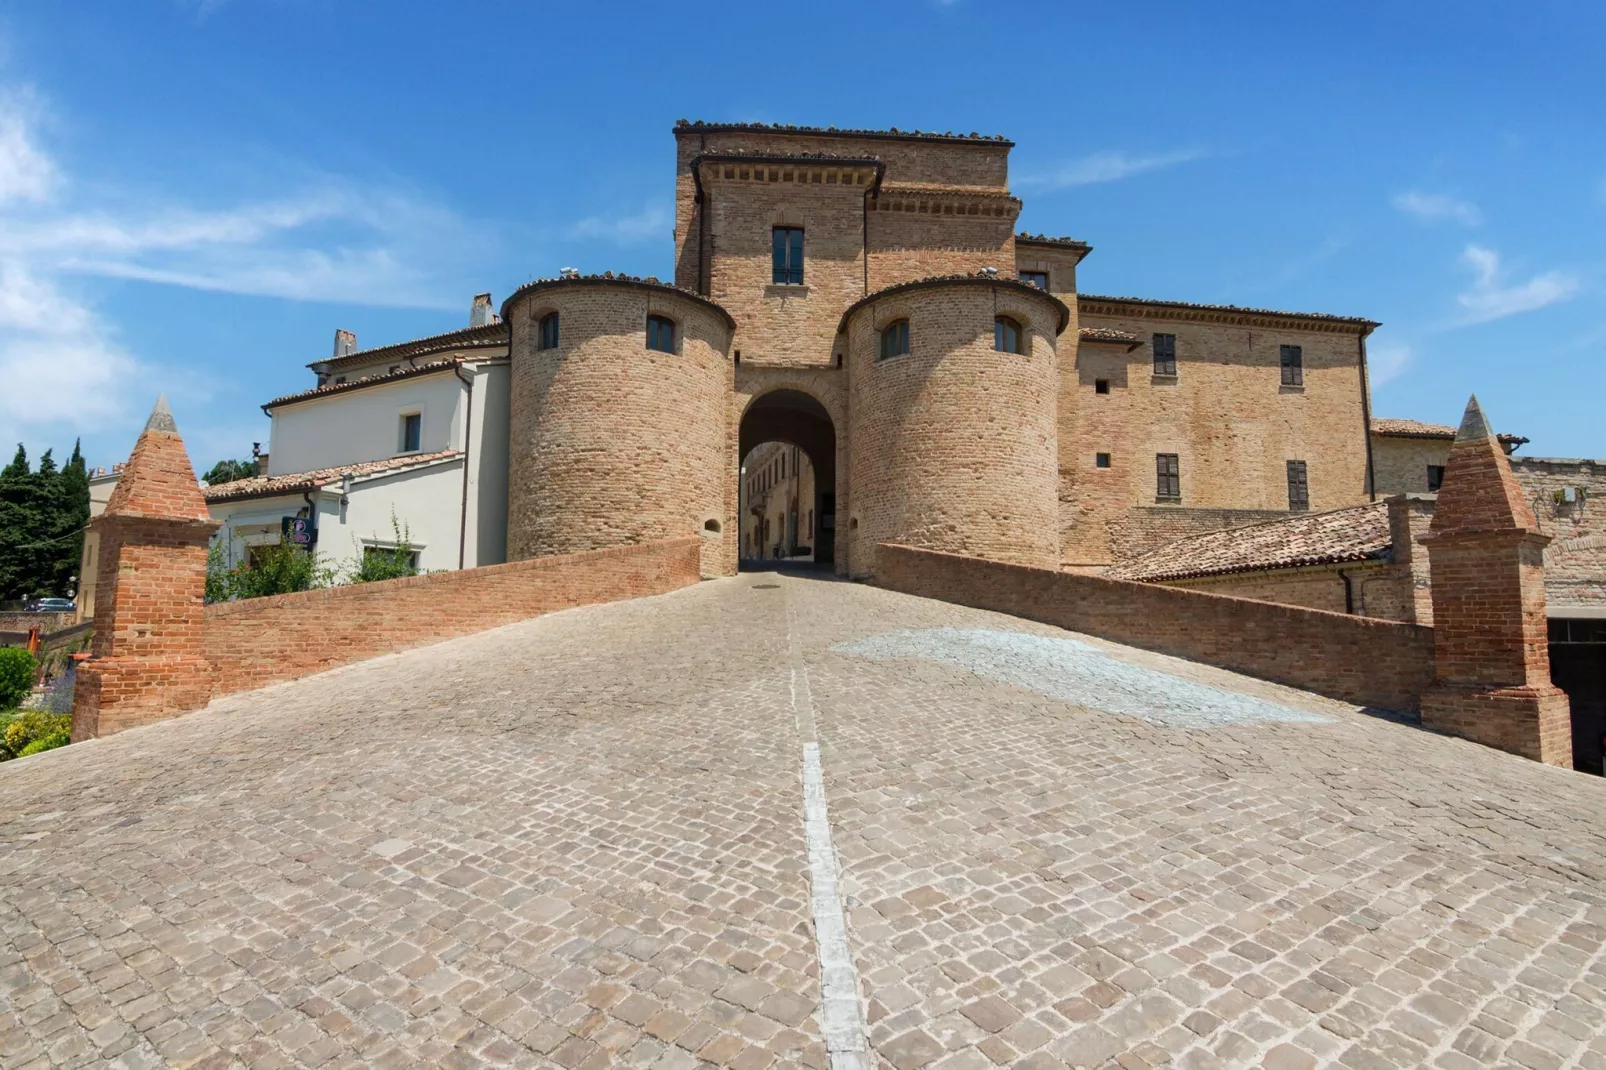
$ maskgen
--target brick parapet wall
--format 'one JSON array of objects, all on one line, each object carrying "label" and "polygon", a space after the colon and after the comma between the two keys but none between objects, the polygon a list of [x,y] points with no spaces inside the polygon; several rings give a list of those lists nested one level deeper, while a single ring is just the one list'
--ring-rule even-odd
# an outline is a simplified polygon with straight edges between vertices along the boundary
[{"label": "brick parapet wall", "polygon": [[876,583],[890,589],[1027,618],[1122,643],[1214,665],[1356,703],[1397,710],[1412,710],[1434,677],[1433,629],[1161,586],[1058,572],[891,544],[878,546]]},{"label": "brick parapet wall", "polygon": [[0,632],[19,632],[24,633],[36,628],[43,634],[53,633],[72,624],[76,616],[75,612],[0,612]]},{"label": "brick parapet wall", "polygon": [[351,662],[472,633],[570,607],[664,593],[698,582],[701,539],[694,536],[364,584],[344,586],[207,606],[202,647],[214,673],[213,694],[221,695],[308,675]]}]

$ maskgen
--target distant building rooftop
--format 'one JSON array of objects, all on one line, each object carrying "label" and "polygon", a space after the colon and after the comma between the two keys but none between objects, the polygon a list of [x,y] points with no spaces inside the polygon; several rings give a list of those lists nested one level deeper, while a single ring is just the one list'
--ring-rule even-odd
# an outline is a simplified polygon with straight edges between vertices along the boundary
[{"label": "distant building rooftop", "polygon": [[426,454],[410,454],[386,459],[356,463],[297,473],[253,477],[201,488],[202,495],[208,503],[267,497],[313,490],[341,482],[346,474],[365,476],[420,467],[459,456],[458,450],[445,450]]},{"label": "distant building rooftop", "polygon": [[1391,541],[1387,502],[1381,501],[1324,512],[1293,515],[1287,518],[1188,537],[1166,545],[1106,572],[1109,578],[1151,582],[1374,559],[1388,555]]}]

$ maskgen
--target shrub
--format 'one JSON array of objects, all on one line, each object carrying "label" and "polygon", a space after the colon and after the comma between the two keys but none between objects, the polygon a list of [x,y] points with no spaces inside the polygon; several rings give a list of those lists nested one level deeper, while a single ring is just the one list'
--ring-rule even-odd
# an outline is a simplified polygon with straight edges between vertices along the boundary
[{"label": "shrub", "polygon": [[369,546],[362,548],[357,563],[348,573],[348,582],[355,583],[370,582],[418,575],[420,571],[416,563],[417,553],[410,539],[410,529],[399,522],[393,512],[391,517],[394,537],[394,547]]},{"label": "shrub", "polygon": [[4,728],[2,750],[4,760],[61,745],[66,741],[28,750],[33,744],[63,735],[70,736],[71,714],[53,714],[42,711],[27,711],[11,718]]},{"label": "shrub", "polygon": [[14,709],[31,693],[36,677],[38,665],[35,658],[28,650],[18,647],[0,647],[0,710]]},{"label": "shrub", "polygon": [[251,561],[228,568],[225,563],[223,546],[215,542],[208,550],[205,599],[209,603],[290,593],[329,586],[334,580],[334,572],[314,553],[293,545],[282,544],[261,548]]},{"label": "shrub", "polygon": [[24,757],[44,751],[68,745],[70,741],[70,729],[58,729],[50,734],[36,739],[30,743],[19,753],[17,757]]}]

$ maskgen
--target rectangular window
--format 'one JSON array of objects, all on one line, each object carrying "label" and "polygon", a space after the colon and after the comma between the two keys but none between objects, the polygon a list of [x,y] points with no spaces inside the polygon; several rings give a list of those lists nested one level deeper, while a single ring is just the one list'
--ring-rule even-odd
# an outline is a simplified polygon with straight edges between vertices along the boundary
[{"label": "rectangular window", "polygon": [[419,450],[421,446],[421,413],[412,413],[401,416],[401,452],[414,452]]},{"label": "rectangular window", "polygon": [[1428,492],[1438,492],[1442,485],[1446,466],[1438,465],[1427,465],[1427,474]]},{"label": "rectangular window", "polygon": [[1289,511],[1304,511],[1309,509],[1309,499],[1307,469],[1307,462],[1300,460],[1288,460],[1286,464]]},{"label": "rectangular window", "polygon": [[1172,334],[1153,334],[1152,339],[1153,363],[1153,374],[1158,375],[1173,376],[1177,375],[1176,354],[1176,336]]},{"label": "rectangular window", "polygon": [[1302,347],[1295,345],[1281,345],[1280,350],[1281,384],[1285,386],[1303,386]]},{"label": "rectangular window", "polygon": [[1158,499],[1181,500],[1179,454],[1156,454],[1157,485],[1156,494]]},{"label": "rectangular window", "polygon": [[1096,467],[1106,469],[1111,467],[1111,454],[1107,453],[1096,453]]},{"label": "rectangular window", "polygon": [[1110,393],[1110,382],[1106,379],[1095,379],[1095,394],[1106,395]]},{"label": "rectangular window", "polygon": [[1045,291],[1049,290],[1049,276],[1047,272],[1039,271],[1022,271],[1017,274],[1020,280]]},{"label": "rectangular window", "polygon": [[773,231],[773,283],[779,285],[801,285],[803,281],[803,228],[775,227]]}]

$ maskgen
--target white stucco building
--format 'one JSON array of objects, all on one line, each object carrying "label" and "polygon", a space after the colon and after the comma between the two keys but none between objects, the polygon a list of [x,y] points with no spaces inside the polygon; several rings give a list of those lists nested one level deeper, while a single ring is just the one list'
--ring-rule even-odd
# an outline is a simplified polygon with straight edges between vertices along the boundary
[{"label": "white stucco building", "polygon": [[333,356],[308,365],[318,377],[315,388],[271,400],[262,407],[271,419],[270,444],[260,476],[203,489],[214,518],[224,522],[218,534],[231,564],[248,558],[253,547],[280,543],[287,518],[310,520],[319,556],[343,573],[370,547],[394,547],[398,525],[405,530],[422,570],[445,570],[502,562],[506,556],[508,461],[508,345],[506,329],[492,312],[488,293],[475,297],[468,329],[363,351],[349,332],[337,331]]}]

